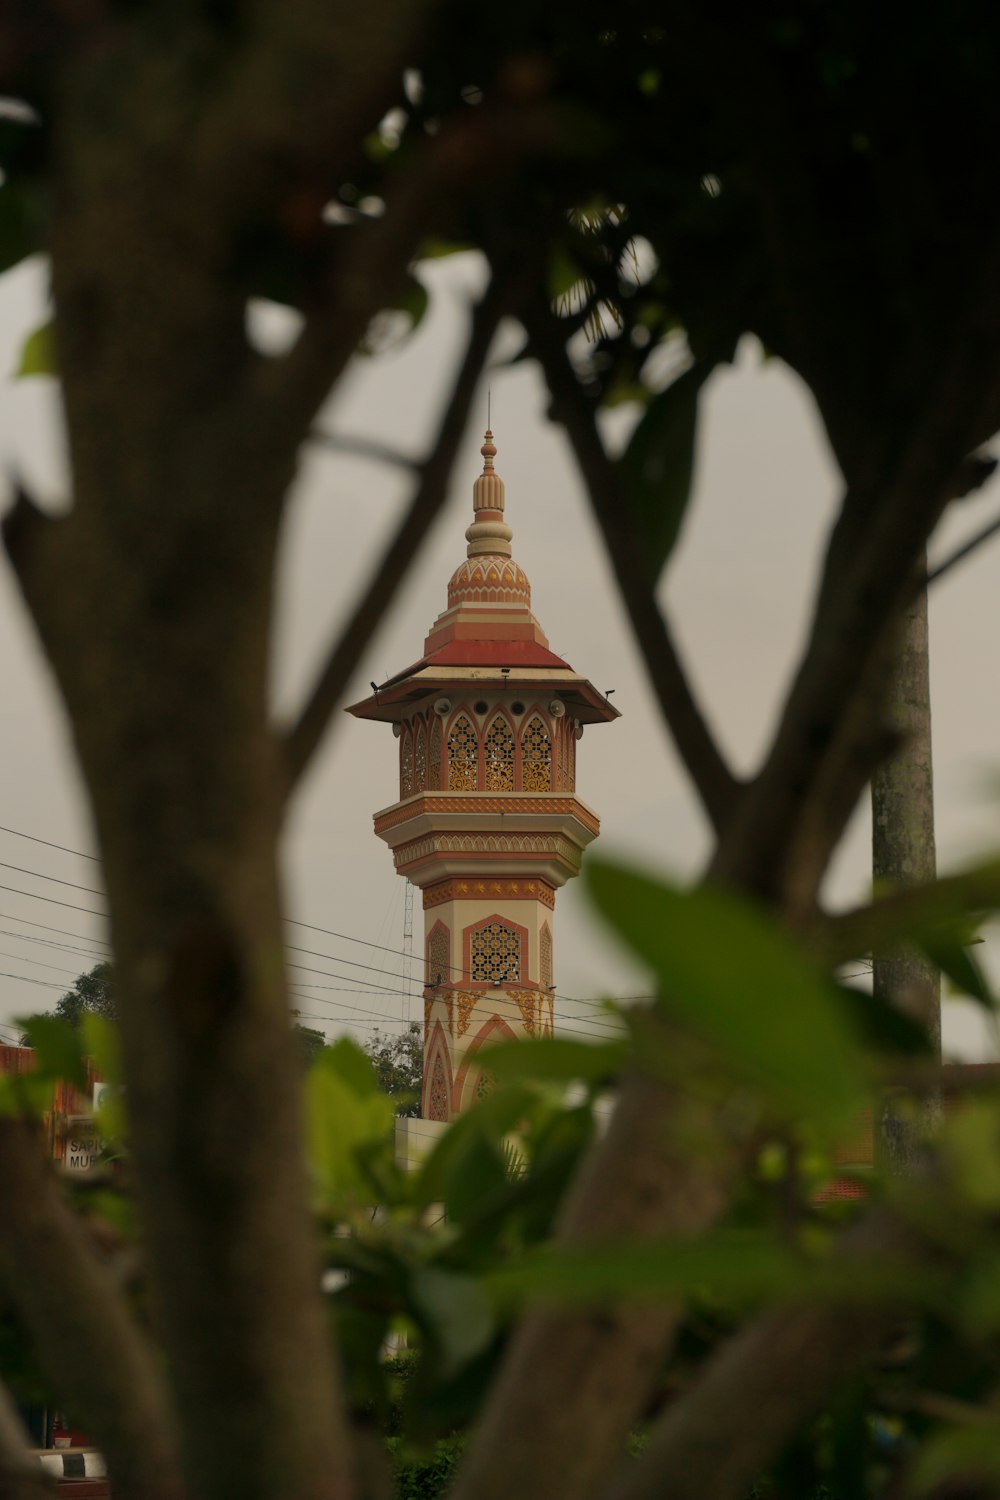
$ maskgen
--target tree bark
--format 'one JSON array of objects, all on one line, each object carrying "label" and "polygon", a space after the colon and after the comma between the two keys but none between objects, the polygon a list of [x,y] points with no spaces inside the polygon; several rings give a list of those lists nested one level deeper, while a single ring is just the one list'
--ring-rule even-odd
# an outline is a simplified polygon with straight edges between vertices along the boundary
[{"label": "tree bark", "polygon": [[[875,885],[888,884],[902,888],[934,882],[936,871],[927,589],[922,587],[902,614],[889,689],[886,718],[899,741],[899,750],[876,770],[871,784],[873,881]],[[874,953],[873,982],[875,996],[903,1011],[924,1029],[937,1062],[941,1057],[940,973],[927,957],[909,945]],[[881,1102],[877,1135],[878,1148],[888,1170],[904,1172],[918,1169],[923,1158],[923,1140],[939,1115],[939,1095],[933,1090],[921,1096],[885,1095]]]}]

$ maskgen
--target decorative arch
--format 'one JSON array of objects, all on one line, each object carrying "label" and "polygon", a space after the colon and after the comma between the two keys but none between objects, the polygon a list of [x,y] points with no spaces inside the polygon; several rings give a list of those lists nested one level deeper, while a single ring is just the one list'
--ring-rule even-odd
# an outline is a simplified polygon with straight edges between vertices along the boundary
[{"label": "decorative arch", "polygon": [[448,790],[471,791],[478,789],[478,736],[471,719],[461,712],[453,721],[448,736]]},{"label": "decorative arch", "polygon": [[528,973],[528,929],[506,916],[495,913],[463,929],[463,966],[472,985],[519,984],[525,981]]},{"label": "decorative arch", "polygon": [[516,1034],[506,1020],[499,1016],[492,1016],[482,1026],[464,1053],[455,1078],[452,1090],[452,1108],[455,1113],[460,1112],[475,1102],[480,1078],[485,1071],[476,1057],[479,1051],[489,1041],[517,1040]]},{"label": "decorative arch", "polygon": [[405,799],[413,794],[413,745],[410,727],[404,724],[401,731],[400,740],[400,800]]},{"label": "decorative arch", "polygon": [[528,792],[546,792],[552,790],[552,742],[546,725],[539,713],[533,713],[523,725],[521,736],[521,788]]},{"label": "decorative arch", "polygon": [[421,1112],[424,1119],[446,1121],[451,1117],[454,1088],[448,1048],[440,1022],[436,1022],[425,1050]]},{"label": "decorative arch", "polygon": [[417,723],[414,742],[414,767],[413,788],[416,793],[424,791],[427,785],[427,741],[425,723],[421,718]]},{"label": "decorative arch", "polygon": [[484,788],[487,792],[505,792],[514,790],[515,739],[512,725],[503,713],[496,713],[488,725],[483,740]]},{"label": "decorative arch", "polygon": [[436,791],[441,789],[442,783],[442,759],[443,739],[441,719],[437,714],[433,714],[430,727],[426,786],[428,791]]},{"label": "decorative arch", "polygon": [[451,979],[451,937],[449,928],[442,921],[437,921],[430,930],[426,942],[426,983],[432,987],[448,987]]}]

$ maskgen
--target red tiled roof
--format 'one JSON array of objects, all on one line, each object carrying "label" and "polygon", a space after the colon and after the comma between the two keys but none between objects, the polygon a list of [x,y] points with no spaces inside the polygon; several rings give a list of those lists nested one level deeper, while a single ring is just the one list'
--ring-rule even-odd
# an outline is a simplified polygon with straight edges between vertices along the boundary
[{"label": "red tiled roof", "polygon": [[531,640],[473,640],[454,640],[426,656],[424,664],[428,666],[504,666],[532,668],[550,667],[569,670],[569,664],[550,650]]}]

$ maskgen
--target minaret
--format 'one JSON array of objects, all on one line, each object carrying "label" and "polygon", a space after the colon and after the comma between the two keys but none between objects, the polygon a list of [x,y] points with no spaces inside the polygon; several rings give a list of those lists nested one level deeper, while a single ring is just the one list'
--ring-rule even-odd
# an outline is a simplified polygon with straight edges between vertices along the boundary
[{"label": "minaret", "polygon": [[533,613],[528,578],[511,556],[511,530],[504,520],[504,482],[495,471],[493,433],[487,429],[482,450],[484,469],[473,488],[473,521],[466,531],[467,557],[449,581],[447,607],[432,626],[419,661],[383,684],[374,695],[348,709],[358,717],[391,722],[399,741],[399,800],[375,815],[375,831],[392,849],[397,872],[422,889],[425,924],[424,1079],[421,1115],[428,1120],[447,1121],[491,1085],[479,1052],[485,1042],[552,1034],[554,986],[553,919],[556,890],[579,871],[583,850],[599,833],[598,817],[575,796],[576,746],[585,726],[619,717],[609,700],[553,653]]}]

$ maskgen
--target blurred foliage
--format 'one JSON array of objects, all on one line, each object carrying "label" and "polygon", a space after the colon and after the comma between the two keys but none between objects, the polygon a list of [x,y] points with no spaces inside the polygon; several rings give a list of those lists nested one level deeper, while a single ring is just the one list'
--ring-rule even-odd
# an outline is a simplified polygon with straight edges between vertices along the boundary
[{"label": "blurred foliage", "polygon": [[[680,891],[643,873],[602,865],[589,878],[598,909],[656,978],[657,1002],[622,1016],[622,1039],[593,1048],[558,1038],[491,1053],[495,1090],[449,1128],[413,1172],[397,1164],[392,1136],[400,1103],[419,1091],[418,1034],[361,1049],[345,1040],[315,1055],[304,1090],[315,1209],[322,1228],[329,1305],[338,1330],[352,1404],[385,1424],[396,1455],[430,1455],[398,1472],[402,1496],[430,1496],[449,1475],[521,1308],[529,1302],[683,1298],[686,1319],[647,1419],[692,1387],[712,1350],[765,1307],[798,1299],[894,1311],[897,1333],[759,1480],[761,1498],[895,1496],[971,1475],[1000,1475],[1000,1257],[1000,1079],[970,1072],[968,1097],[950,1097],[934,1167],[922,1182],[889,1182],[874,1168],[853,1175],[835,1159],[882,1086],[919,1096],[936,1087],[924,1039],[906,1019],[842,979],[842,964],[869,956],[874,940],[913,943],[939,963],[959,990],[992,1009],[993,993],[968,948],[977,920],[1000,906],[1000,890],[924,907],[908,927],[890,914],[828,965],[767,915],[728,891]],[[322,223],[299,235],[277,222],[247,223],[219,261],[239,295],[307,307],[334,246],[381,213],[428,140],[492,101],[547,104],[553,147],[531,153],[513,179],[500,162],[481,192],[451,193],[363,345],[375,353],[419,326],[428,306],[418,262],[471,249],[533,261],[594,407],[632,406],[636,424],[617,461],[620,494],[656,581],[683,531],[697,453],[700,392],[748,334],[807,381],[849,485],[863,454],[894,454],[901,435],[920,420],[983,249],[995,241],[995,143],[1000,133],[994,28],[978,6],[912,7],[896,26],[863,4],[746,6],[724,20],[704,6],[515,4],[468,13],[454,0],[438,8],[394,108],[328,188]],[[670,1084],[705,1172],[725,1170],[722,1143],[745,1163],[725,1223],[693,1243],[563,1249],[552,1239],[561,1199],[585,1148],[604,1128],[620,1077],[636,1069]],[[85,1050],[114,1078],[113,993],[107,964],[78,979],[51,1016],[25,1022],[36,1071],[0,1079],[0,1111],[42,1116],[54,1079],[82,1080]],[[46,250],[49,188],[45,90],[26,80],[27,108],[0,118],[0,270]],[[930,1248],[925,1259],[843,1270],[835,1245],[842,1225],[883,1203]],[[135,1233],[127,1175],[90,1197],[85,1213],[127,1239]],[[59,322],[31,333],[18,365],[25,377],[54,369]],[[0,1308],[0,1363],[31,1385]],[[386,1346],[403,1337],[411,1350],[404,1389]],[[829,1190],[854,1176],[861,1196],[843,1200]]]}]

